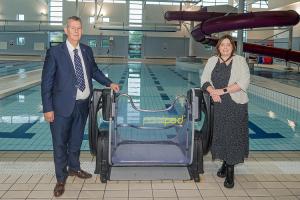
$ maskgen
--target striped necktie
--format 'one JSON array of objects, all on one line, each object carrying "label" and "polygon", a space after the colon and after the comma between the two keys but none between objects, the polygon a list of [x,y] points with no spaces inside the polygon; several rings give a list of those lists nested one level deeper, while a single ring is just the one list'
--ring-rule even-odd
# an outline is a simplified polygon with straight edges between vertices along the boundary
[{"label": "striped necktie", "polygon": [[78,54],[78,49],[74,49],[74,60],[75,68],[75,72],[78,88],[82,91],[84,90],[86,86],[85,87],[85,82],[84,77],[83,68],[81,60]]}]

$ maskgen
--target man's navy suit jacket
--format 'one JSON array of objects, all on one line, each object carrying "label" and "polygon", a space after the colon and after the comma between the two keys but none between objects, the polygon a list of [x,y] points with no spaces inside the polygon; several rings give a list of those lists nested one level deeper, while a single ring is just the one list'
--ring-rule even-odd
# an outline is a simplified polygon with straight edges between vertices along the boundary
[{"label": "man's navy suit jacket", "polygon": [[[43,109],[43,113],[47,112],[54,111],[54,113],[65,117],[70,116],[74,108],[76,100],[76,96],[77,92],[75,70],[70,56],[68,50],[66,43],[65,42],[61,44],[51,48],[47,50],[46,56],[43,68],[42,75],[41,90]],[[94,79],[103,85],[108,86],[112,83],[98,68],[95,62],[92,50],[89,46],[80,43],[80,47],[85,65],[88,82],[91,93],[92,93],[92,78]]]}]

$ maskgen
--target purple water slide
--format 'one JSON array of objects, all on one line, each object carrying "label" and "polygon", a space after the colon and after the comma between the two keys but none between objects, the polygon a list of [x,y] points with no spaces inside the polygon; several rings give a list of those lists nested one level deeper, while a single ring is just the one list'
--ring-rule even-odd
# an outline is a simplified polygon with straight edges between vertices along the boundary
[{"label": "purple water slide", "polygon": [[202,23],[197,25],[191,32],[192,36],[199,42],[204,39],[206,35],[211,35],[209,34],[240,29],[249,28],[271,27],[278,26],[291,26],[296,25],[299,21],[299,16],[297,12],[292,10],[288,11],[270,11],[258,12],[244,13],[219,17],[212,18],[202,22]]},{"label": "purple water slide", "polygon": [[167,11],[164,16],[165,19],[169,21],[173,20],[190,21],[205,21],[212,18],[219,17],[226,15],[226,13],[212,12],[191,11],[190,11]]},{"label": "purple water slide", "polygon": [[[247,43],[243,43],[243,49],[245,52],[257,54],[270,56],[283,59],[287,61],[291,61],[298,62],[300,63],[300,52],[298,51],[293,51],[290,49],[285,49],[273,47],[271,47],[255,44]],[[203,43],[208,44],[214,46],[216,46],[218,39],[206,37]]]},{"label": "purple water slide", "polygon": [[[198,21],[202,21],[202,23],[197,25],[191,32],[191,34],[196,41],[204,43],[213,44],[217,41],[215,41],[206,37],[213,33],[248,28],[270,27],[279,26],[291,26],[296,25],[299,21],[299,16],[297,12],[292,10],[286,11],[271,11],[257,12],[234,14],[224,16],[224,13],[221,12],[222,16],[216,16],[219,14],[208,12],[198,11],[194,11],[190,13],[185,11],[169,11],[165,13],[165,18],[168,20],[183,20]],[[283,59],[290,61],[300,62],[300,51],[293,51],[286,49],[276,48],[263,46],[254,44],[244,43],[244,51],[246,52],[267,55]],[[175,18],[177,14],[178,18]]]}]

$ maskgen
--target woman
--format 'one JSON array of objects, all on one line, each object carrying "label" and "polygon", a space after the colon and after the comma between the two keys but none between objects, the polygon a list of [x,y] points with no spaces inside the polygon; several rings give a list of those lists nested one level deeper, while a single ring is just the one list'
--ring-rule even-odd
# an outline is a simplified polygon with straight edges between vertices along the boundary
[{"label": "woman", "polygon": [[223,185],[227,188],[231,188],[234,187],[234,165],[244,162],[244,158],[248,157],[249,151],[248,124],[248,97],[246,91],[248,87],[250,79],[250,75],[248,66],[244,57],[234,54],[236,48],[233,38],[229,35],[225,35],[220,38],[216,46],[217,56],[209,58],[201,76],[201,83],[202,89],[208,91],[214,103],[214,120],[213,137],[211,151],[213,160],[218,159],[223,161],[221,168],[217,171],[217,176],[222,177],[226,177]]}]

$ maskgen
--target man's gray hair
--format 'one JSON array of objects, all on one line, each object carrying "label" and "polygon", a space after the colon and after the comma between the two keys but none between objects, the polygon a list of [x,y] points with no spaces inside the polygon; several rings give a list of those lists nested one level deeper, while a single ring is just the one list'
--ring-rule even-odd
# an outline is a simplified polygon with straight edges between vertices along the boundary
[{"label": "man's gray hair", "polygon": [[68,24],[70,20],[79,21],[82,25],[82,21],[80,17],[74,16],[70,16],[72,17],[68,17],[66,23],[66,25],[64,26],[68,27]]}]

